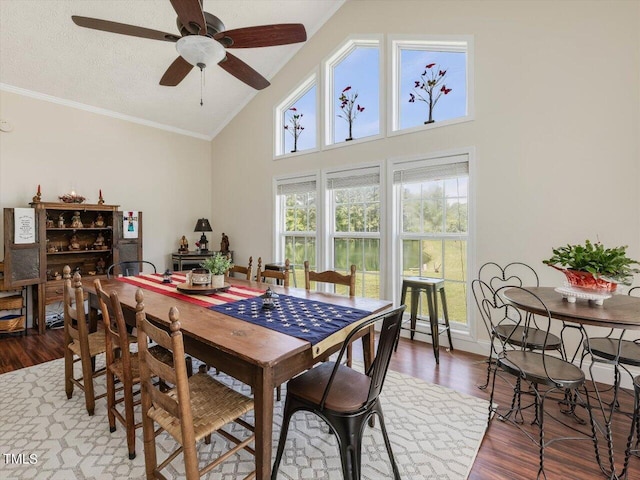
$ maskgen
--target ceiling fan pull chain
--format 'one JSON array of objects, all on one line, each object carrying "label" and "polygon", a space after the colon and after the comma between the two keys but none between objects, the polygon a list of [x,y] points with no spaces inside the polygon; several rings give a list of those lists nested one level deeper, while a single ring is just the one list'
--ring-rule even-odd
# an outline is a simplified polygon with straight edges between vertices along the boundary
[{"label": "ceiling fan pull chain", "polygon": [[204,78],[204,65],[201,63],[199,63],[198,66],[200,68],[201,76],[201,98],[200,105],[203,106],[203,98]]}]

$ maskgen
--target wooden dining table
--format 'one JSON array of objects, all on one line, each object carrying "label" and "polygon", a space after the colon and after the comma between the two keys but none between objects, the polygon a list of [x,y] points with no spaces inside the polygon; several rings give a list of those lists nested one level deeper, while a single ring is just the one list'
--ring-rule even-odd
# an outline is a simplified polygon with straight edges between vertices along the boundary
[{"label": "wooden dining table", "polygon": [[[255,412],[255,456],[256,476],[257,480],[268,480],[271,474],[274,397],[274,389],[340,349],[347,334],[355,325],[391,307],[392,301],[357,297],[351,297],[258,283],[228,277],[229,284],[264,290],[269,287],[276,293],[337,305],[369,311],[370,315],[355,323],[336,332],[313,346],[308,342],[189,302],[153,291],[144,289],[144,310],[148,319],[164,328],[169,326],[169,309],[177,306],[186,353],[252,387],[253,391]],[[116,291],[128,323],[135,326],[135,294],[139,287],[116,279],[102,280],[102,287],[109,293]],[[365,365],[370,365],[374,354],[373,330],[368,328],[362,338]],[[96,295],[93,283],[84,281],[84,287],[89,294]]]},{"label": "wooden dining table", "polygon": [[[552,287],[522,287],[540,298],[547,308],[551,317],[564,322],[564,326],[571,325],[577,326],[582,335],[582,339],[589,339],[588,331],[583,326],[594,326],[618,329],[622,336],[626,330],[640,330],[640,298],[627,295],[615,294],[604,300],[602,306],[585,299],[579,299],[573,303],[566,299]],[[617,402],[604,402],[597,382],[593,381],[593,385],[597,402],[596,406],[602,417],[602,423],[599,424],[592,405],[590,416],[593,427],[605,436],[607,444],[607,464],[603,463],[602,457],[599,452],[599,442],[595,442],[596,458],[604,475],[611,480],[617,480],[622,478],[622,474],[617,472],[615,467],[613,447],[613,437],[611,426]],[[502,294],[507,301],[518,308],[532,313],[546,316],[546,312],[541,309],[541,304],[521,289],[505,289]],[[600,360],[591,355],[591,369],[596,362],[611,364],[616,362]],[[615,382],[620,382],[620,375],[614,375],[614,387],[619,387]]]}]

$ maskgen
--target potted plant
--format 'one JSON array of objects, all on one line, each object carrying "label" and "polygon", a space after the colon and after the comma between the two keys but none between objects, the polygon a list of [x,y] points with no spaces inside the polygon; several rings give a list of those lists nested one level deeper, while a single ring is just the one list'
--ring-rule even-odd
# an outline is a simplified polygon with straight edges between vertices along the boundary
[{"label": "potted plant", "polygon": [[203,260],[200,264],[201,267],[209,271],[211,275],[211,286],[214,288],[222,288],[224,285],[224,275],[233,265],[230,259],[227,255],[221,253],[217,253],[212,256]]},{"label": "potted plant", "polygon": [[614,291],[619,283],[627,285],[632,284],[634,273],[640,273],[640,269],[633,267],[639,265],[638,261],[629,258],[626,254],[627,245],[614,248],[606,248],[599,242],[593,243],[587,239],[583,245],[574,245],[568,244],[562,247],[552,249],[553,256],[542,262],[565,273],[567,280],[571,286],[583,288]]}]

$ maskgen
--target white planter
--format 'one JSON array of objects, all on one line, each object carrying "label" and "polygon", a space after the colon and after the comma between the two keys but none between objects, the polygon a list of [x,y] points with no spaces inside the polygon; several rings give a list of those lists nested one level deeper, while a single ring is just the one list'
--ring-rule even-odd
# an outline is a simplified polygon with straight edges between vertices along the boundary
[{"label": "white planter", "polygon": [[221,275],[211,275],[211,287],[214,288],[223,288],[224,286],[224,276],[223,274]]}]

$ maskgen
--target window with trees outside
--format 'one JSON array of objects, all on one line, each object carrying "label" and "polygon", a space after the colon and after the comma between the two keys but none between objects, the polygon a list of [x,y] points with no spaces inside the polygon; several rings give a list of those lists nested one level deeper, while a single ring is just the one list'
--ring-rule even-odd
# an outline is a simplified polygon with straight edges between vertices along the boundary
[{"label": "window with trees outside", "polygon": [[[333,264],[332,269],[347,274],[352,263],[356,265],[356,295],[380,299],[380,216],[381,212],[380,189],[380,175],[378,166],[370,168],[328,173],[326,177],[326,195],[330,218],[328,232],[330,253],[329,257]],[[347,294],[349,290],[345,287],[336,287],[336,292]]]},{"label": "window with trees outside", "polygon": [[312,269],[316,270],[317,204],[317,190],[315,176],[276,181],[276,236],[277,250],[282,255],[281,260],[289,259],[294,268],[297,285],[304,286],[304,261],[309,260]]},{"label": "window with trees outside", "polygon": [[318,95],[317,88],[317,76],[314,74],[309,77],[290,95],[276,107],[275,146],[276,157],[303,151],[308,151],[316,149],[318,145],[317,138],[318,129],[317,114]]},{"label": "window with trees outside", "polygon": [[[468,159],[466,155],[458,155],[441,160],[398,163],[393,166],[394,211],[399,233],[398,241],[400,277],[420,276],[445,279],[449,318],[451,322],[467,325],[467,257],[469,205],[469,174]],[[425,301],[420,307],[422,314],[428,315],[427,306]],[[405,302],[410,305],[409,297]]]}]

